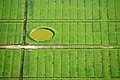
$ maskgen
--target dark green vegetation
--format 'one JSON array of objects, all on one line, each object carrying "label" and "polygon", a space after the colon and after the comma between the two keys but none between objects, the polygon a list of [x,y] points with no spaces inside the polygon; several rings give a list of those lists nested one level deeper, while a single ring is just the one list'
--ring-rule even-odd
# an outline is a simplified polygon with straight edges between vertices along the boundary
[{"label": "dark green vegetation", "polygon": [[[48,79],[50,80],[54,78],[60,80],[58,79],[66,80],[70,79],[76,80],[74,79],[85,80],[120,80],[120,8],[120,0],[0,0],[0,45],[8,45],[12,44],[15,45],[19,44],[30,45],[40,45],[44,46],[51,45],[49,46],[55,45],[78,46],[85,45],[94,46],[98,46],[96,50],[94,47],[90,49],[77,49],[73,48],[69,49],[47,49],[27,50],[14,50],[0,49],[0,80],[19,80],[19,78],[25,80],[41,80]],[[29,37],[30,31],[35,28],[43,28],[43,25],[55,31],[55,36],[51,40],[43,42],[36,42]],[[104,46],[117,46],[119,47],[115,49],[108,49],[108,47],[105,50]],[[24,58],[22,74],[20,70],[22,68],[21,65],[22,57]],[[24,36],[23,32],[27,32]],[[103,48],[99,48],[99,46],[103,46]],[[22,55],[24,52],[24,57]],[[22,75],[22,78],[19,76]],[[24,43],[21,42],[26,42]]]}]

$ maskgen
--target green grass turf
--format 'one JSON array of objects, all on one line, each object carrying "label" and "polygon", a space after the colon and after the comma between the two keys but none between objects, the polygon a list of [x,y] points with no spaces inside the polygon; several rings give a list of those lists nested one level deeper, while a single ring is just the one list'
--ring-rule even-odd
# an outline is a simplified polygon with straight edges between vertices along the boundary
[{"label": "green grass turf", "polygon": [[25,59],[23,73],[23,77],[30,78],[34,77],[37,78],[103,78],[107,79],[111,78],[115,78],[119,77],[119,60],[120,50],[118,49],[82,49],[77,49],[79,50],[73,49],[61,49],[63,50],[55,49],[41,49],[37,50],[26,50],[25,53]]},{"label": "green grass turf", "polygon": [[[73,22],[69,23],[71,22],[63,23],[65,22],[62,22],[58,23],[28,23],[27,28],[26,40],[26,44],[78,44],[95,45],[120,45],[120,39],[119,41],[120,35],[120,31],[119,33],[120,26],[119,28],[120,24],[119,22],[108,22],[107,24],[102,22],[96,22],[86,23],[88,22],[84,23]],[[31,39],[29,35],[32,29],[37,28],[46,28],[44,27],[48,28],[47,27],[53,30],[54,32],[55,30],[55,36],[50,40],[42,42],[37,42]]]},{"label": "green grass turf", "polygon": [[[28,0],[28,16],[27,14],[28,19],[93,19],[91,20],[95,19],[99,19],[108,17],[108,19],[120,19],[120,9],[119,11],[120,4],[119,6],[120,1],[118,0],[100,0],[102,1],[96,0],[49,0],[51,1],[47,0]],[[104,15],[105,17],[102,16]]]},{"label": "green grass turf", "polygon": [[0,20],[5,20],[14,19],[18,19],[16,20],[20,19],[24,19],[24,7],[25,1],[23,0],[0,0]]},{"label": "green grass turf", "polygon": [[0,80],[19,80],[19,78],[1,78]]},{"label": "green grass turf", "polygon": [[14,77],[18,77],[19,79],[20,71],[20,66],[21,54],[21,50],[6,50],[2,49],[4,50],[0,50],[0,78],[5,78],[10,77],[8,78]]},{"label": "green grass turf", "polygon": [[[119,22],[114,22],[114,20],[118,20],[120,16],[118,15],[120,12],[118,9],[119,5],[119,1],[117,0],[116,1],[112,0],[107,1],[105,0],[100,1],[96,0],[55,0],[50,0],[44,1],[46,0],[39,0],[41,1],[33,0],[35,1],[28,0],[27,17],[28,22],[27,25],[26,44],[82,44],[93,45],[91,44],[98,45],[119,45],[120,43],[120,32],[119,34],[120,26],[119,28],[120,24]],[[44,27],[42,26],[47,26],[51,28],[56,31],[55,37],[52,40],[44,42],[36,42],[30,39],[29,34],[31,30],[37,27]],[[79,20],[79,21],[83,20],[83,22],[77,22],[74,20]],[[109,20],[113,20],[113,22],[108,22]],[[95,20],[91,22],[88,21],[91,20]],[[101,20],[99,22],[95,21],[97,20]],[[57,20],[56,22],[54,21]],[[70,20],[71,22],[68,21]],[[34,23],[31,22],[36,22]]]},{"label": "green grass turf", "polygon": [[21,44],[22,43],[23,29],[23,24],[21,23],[0,23],[0,45],[13,44]]},{"label": "green grass turf", "polygon": [[[27,14],[26,33],[26,44],[47,45],[62,44],[73,45],[71,44],[82,45],[96,45],[100,46],[104,45],[107,46],[109,45],[114,47],[114,45],[120,46],[120,0],[27,0],[27,6],[26,10]],[[23,80],[49,80],[53,79],[72,80],[78,79],[79,80],[120,80],[120,49],[96,49],[45,49],[29,50],[25,50],[25,54],[23,68]],[[21,44],[23,35],[23,21],[26,16],[24,15],[25,9],[25,0],[0,0],[0,45],[13,44]],[[0,80],[18,80],[20,73],[20,68],[21,50],[8,50],[0,49]],[[55,34],[54,38],[48,41],[42,42],[36,42],[32,40],[29,36],[31,30],[38,27],[40,28],[47,27],[54,30]]]}]

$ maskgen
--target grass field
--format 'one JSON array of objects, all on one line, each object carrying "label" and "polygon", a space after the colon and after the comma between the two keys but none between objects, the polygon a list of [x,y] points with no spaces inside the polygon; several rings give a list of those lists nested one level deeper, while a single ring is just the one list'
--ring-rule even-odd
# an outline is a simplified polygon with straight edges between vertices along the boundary
[{"label": "grass field", "polygon": [[21,23],[0,23],[0,35],[1,33],[0,38],[0,45],[13,44],[21,44],[22,42],[23,30],[23,26],[22,28],[23,24]]},{"label": "grass field", "polygon": [[0,50],[0,78],[5,77],[19,77],[20,71],[20,66],[21,54],[21,50]]},{"label": "grass field", "polygon": [[51,77],[58,78],[69,78],[67,77],[74,78],[81,78],[85,77],[90,78],[101,78],[105,77],[106,78],[111,78],[109,77],[115,78],[119,77],[119,66],[120,68],[119,61],[119,49],[111,50],[113,49],[78,49],[80,50],[72,49],[65,49],[61,50],[57,49],[41,49],[39,50],[26,50],[25,53],[26,53],[25,56],[24,71],[23,73],[24,77],[38,77],[53,78]]},{"label": "grass field", "polygon": [[[54,47],[46,49],[43,48],[41,49],[20,49],[16,50],[12,49],[0,49],[0,80],[54,80],[52,79],[61,80],[120,80],[120,8],[120,0],[0,0],[0,46],[5,45],[24,45],[47,46],[52,46]],[[55,36],[51,39],[47,41],[41,42],[36,42],[30,38],[29,33],[35,28],[50,28],[55,32]],[[55,46],[61,46],[64,45],[69,48],[65,48],[55,49],[54,45]],[[89,46],[89,49],[85,47],[81,48],[75,48],[75,46]],[[114,47],[117,46],[117,48]]]},{"label": "grass field", "polygon": [[[55,23],[55,22],[53,23],[28,23],[27,28],[26,44],[74,44],[85,45],[83,44],[90,45],[120,45],[120,31],[119,33],[120,26],[119,28],[120,24],[119,22],[111,22],[113,23],[108,22],[104,27],[102,23],[103,22],[89,22],[89,23],[87,22],[83,23],[85,22],[78,23],[80,22],[66,22],[68,23],[61,22]],[[38,26],[44,27],[42,26],[47,26],[55,31],[55,35],[53,39],[45,42],[36,42],[32,40],[29,36],[30,31],[35,28],[38,28]]]}]

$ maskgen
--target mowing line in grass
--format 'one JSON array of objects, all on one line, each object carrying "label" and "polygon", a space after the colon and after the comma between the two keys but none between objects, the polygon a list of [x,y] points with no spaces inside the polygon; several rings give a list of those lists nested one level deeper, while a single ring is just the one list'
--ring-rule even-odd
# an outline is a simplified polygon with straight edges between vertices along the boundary
[{"label": "mowing line in grass", "polygon": [[0,14],[0,20],[2,16],[2,14],[3,2],[4,1],[0,0],[1,5],[0,6],[0,11],[1,9]]},{"label": "mowing line in grass", "polygon": [[2,29],[3,33],[2,31],[1,34],[5,34],[0,36],[1,37],[0,44],[6,44],[7,42],[7,37],[8,25],[6,24],[1,24]]},{"label": "mowing line in grass", "polygon": [[4,67],[4,62],[5,58],[4,60],[5,56],[4,58],[5,54],[5,51],[4,50],[0,50],[0,61],[1,59],[0,64],[0,77],[3,77]]},{"label": "mowing line in grass", "polygon": [[[107,22],[101,22],[101,27],[102,31],[101,29],[102,35],[102,45],[109,45],[109,36],[108,35],[110,34],[104,32],[109,32],[109,28],[107,27],[109,27]],[[103,20],[107,20],[108,19],[107,10],[107,0],[103,0],[101,1],[100,2],[100,7],[101,19]]]},{"label": "mowing line in grass", "polygon": [[[86,44],[93,44],[93,38],[92,27],[92,23],[86,23]],[[89,34],[88,35],[88,33],[89,33]]]},{"label": "mowing line in grass", "polygon": [[93,50],[91,49],[92,50],[87,50],[85,51],[86,59],[86,76],[89,77],[94,77],[95,76],[94,73],[94,68],[93,64],[94,66],[93,61]]},{"label": "mowing line in grass", "polygon": [[[12,78],[10,77],[15,78],[19,77],[20,73],[20,65],[21,51],[19,50],[0,50],[0,56],[1,54],[0,58],[1,62],[0,67],[0,78]],[[17,64],[16,62],[17,60]]]},{"label": "mowing line in grass", "polygon": [[9,51],[6,51],[4,63],[4,68],[3,77],[11,77],[11,73],[12,65],[12,61],[13,51],[7,50]]},{"label": "mowing line in grass", "polygon": [[[30,57],[29,59],[30,54],[26,54],[25,53],[24,58],[23,71],[22,77],[23,76],[24,77],[28,77],[29,71],[30,61]],[[27,51],[24,52],[27,53]]]},{"label": "mowing line in grass", "polygon": [[[17,19],[23,19],[24,17],[24,9],[23,9],[25,4],[25,0],[18,0],[18,6],[19,6],[17,14]],[[22,4],[22,5],[21,6],[21,4]]]},{"label": "mowing line in grass", "polygon": [[62,0],[62,7],[63,5],[62,10],[62,19],[70,19],[70,9],[69,11],[70,8],[70,4],[69,6],[70,2],[69,0]]},{"label": "mowing line in grass", "polygon": [[[37,73],[37,50],[33,50],[35,51],[28,51],[26,52],[30,55],[29,58],[30,61],[29,66],[29,75],[28,76],[32,77],[36,77],[37,75],[36,76]],[[36,54],[34,54],[35,52]]]},{"label": "mowing line in grass", "polygon": [[78,6],[77,3],[78,5],[77,1],[79,0],[72,0],[69,2],[70,8],[70,19],[77,19],[77,12],[78,14],[77,9]]},{"label": "mowing line in grass", "polygon": [[102,50],[103,62],[103,77],[106,79],[110,79],[110,68],[109,57],[109,53],[108,49],[104,49]]},{"label": "mowing line in grass", "polygon": [[24,25],[22,24],[16,24],[16,32],[18,33],[15,33],[15,43],[13,44],[18,44],[22,43],[23,35],[22,37],[23,33],[23,27],[20,27]]},{"label": "mowing line in grass", "polygon": [[[118,43],[118,41],[114,39],[119,39],[119,36],[116,36],[120,33],[113,32],[112,33],[111,28],[113,28],[111,24],[111,26],[108,26],[110,22],[109,23],[107,22],[102,22],[98,23],[100,22],[90,23],[86,23],[86,25],[83,24],[85,23],[78,23],[78,26],[77,24],[76,22],[74,23],[28,23],[27,30],[27,37],[26,37],[27,39],[26,40],[27,44],[39,44],[37,45],[44,44],[55,44],[53,43],[58,44],[59,44],[61,43],[55,43],[61,41],[62,38],[63,40],[62,39],[63,43],[60,44],[76,44],[77,44],[77,40],[79,45],[80,44],[85,44],[85,40],[86,41],[86,45],[93,45],[91,44],[98,45],[117,45]],[[47,27],[53,29],[54,33],[55,31],[55,36],[50,40],[42,42],[36,42],[29,37],[29,34],[32,29],[36,28],[40,27],[38,28],[43,28],[44,26],[46,27],[45,25],[49,26]],[[58,38],[60,39],[56,40],[57,39],[59,35],[63,36]],[[56,25],[56,24],[61,24],[61,27],[60,25]],[[77,32],[77,26],[79,30]],[[74,35],[74,37],[72,36],[69,35]],[[75,27],[73,30],[73,26]],[[63,27],[62,25],[63,24]],[[112,38],[113,37],[115,38]]]},{"label": "mowing line in grass", "polygon": [[[62,55],[61,66],[62,64],[61,71],[62,69],[61,74],[62,74],[61,77],[69,77],[69,63],[68,58],[69,60],[68,50],[62,50],[61,55]],[[66,54],[65,55],[65,53],[66,53]]]},{"label": "mowing line in grass", "polygon": [[109,32],[116,32],[114,33],[109,33],[109,41],[110,39],[109,43],[110,45],[114,45],[117,44],[117,36],[116,31],[117,33],[116,28],[116,27],[115,23],[108,23],[109,25]]},{"label": "mowing line in grass", "polygon": [[17,50],[13,51],[15,53],[13,53],[12,66],[11,77],[19,77],[20,69],[20,65],[21,55],[21,51]]},{"label": "mowing line in grass", "polygon": [[109,21],[109,32],[116,32],[117,30],[116,23],[114,22],[110,23]]},{"label": "mowing line in grass", "polygon": [[69,50],[69,73],[70,71],[69,76],[72,77],[77,77],[77,50]]},{"label": "mowing line in grass", "polygon": [[107,20],[108,16],[107,15],[107,9],[106,4],[107,6],[107,0],[104,0],[100,1],[100,9],[101,19],[103,20]]},{"label": "mowing line in grass", "polygon": [[96,20],[100,19],[100,15],[99,8],[100,10],[99,4],[100,6],[99,0],[92,0],[92,5],[93,15],[93,19],[98,19]]},{"label": "mowing line in grass", "polygon": [[[33,6],[34,2],[33,4],[34,1],[30,0],[27,1],[27,7],[28,5],[27,10],[27,19],[33,19]],[[36,6],[37,6],[37,5],[36,4]]]},{"label": "mowing line in grass", "polygon": [[[18,8],[18,4],[19,0],[11,0],[10,13],[9,19],[17,19]],[[14,15],[13,16],[13,14],[14,14]]]},{"label": "mowing line in grass", "polygon": [[[28,75],[29,73],[29,76],[25,75],[27,76],[24,75],[24,78],[59,78],[78,78],[97,78],[102,79],[104,77],[106,79],[110,79],[110,77],[115,78],[117,78],[116,75],[119,76],[119,67],[116,68],[116,66],[119,66],[117,60],[118,62],[118,55],[117,53],[113,54],[114,53],[109,53],[109,50],[107,49],[85,49],[87,50],[83,49],[76,50],[74,49],[65,49],[61,50],[57,49],[40,49],[38,55],[38,50],[27,50],[26,53],[28,57],[28,59],[25,55],[25,65],[27,65],[25,70]],[[117,52],[117,49],[111,49],[110,52]],[[115,57],[117,59],[112,59]],[[114,73],[114,71],[116,72],[117,70],[117,73]],[[114,63],[112,62],[117,61]],[[113,77],[111,76],[114,75]],[[77,56],[78,54],[78,58]],[[73,54],[74,53],[76,54]]]},{"label": "mowing line in grass", "polygon": [[94,72],[95,76],[95,77],[99,77],[99,78],[103,77],[103,75],[102,70],[103,72],[102,67],[102,56],[101,49],[92,50],[95,52],[93,52],[94,54],[94,66],[95,74]]},{"label": "mowing line in grass", "polygon": [[[91,32],[90,34],[86,34],[86,45],[92,45],[93,43],[93,34]],[[86,33],[87,33],[87,32],[86,31]]]},{"label": "mowing line in grass", "polygon": [[[69,25],[71,24],[67,23],[63,23],[63,27],[62,36],[62,44],[69,44],[69,36],[68,33],[69,35]],[[66,35],[67,35],[68,35],[67,37]]]},{"label": "mowing line in grass", "polygon": [[100,23],[93,23],[93,35],[94,39],[93,40],[94,45],[97,44],[98,45],[102,44],[101,41],[101,32]]},{"label": "mowing line in grass", "polygon": [[[57,36],[55,33],[54,37],[49,40],[45,43],[48,44],[54,44],[56,40],[54,39],[52,39],[56,37],[55,36]],[[48,27],[50,27],[54,29],[55,29],[55,23],[48,23]],[[53,29],[53,31],[54,31],[54,30]]]},{"label": "mowing line in grass", "polygon": [[85,24],[83,23],[78,23],[78,35],[77,33],[78,37],[78,44],[85,44]]},{"label": "mowing line in grass", "polygon": [[[70,40],[70,44],[77,44],[77,23],[70,23],[69,30],[69,35],[70,39],[68,40]],[[71,35],[71,33],[72,33],[72,34]]]},{"label": "mowing line in grass", "polygon": [[[42,5],[41,2],[43,0],[33,0],[32,4],[34,5],[29,4],[29,11],[28,16],[32,15],[32,17],[30,18],[29,16],[28,19],[39,19],[41,18],[40,13],[41,11],[42,13],[41,6]],[[33,11],[30,11],[31,10]]]},{"label": "mowing line in grass", "polygon": [[[120,20],[110,20],[106,19],[102,20],[90,20],[92,19],[88,20],[84,20],[70,19],[53,19],[55,20],[51,19],[53,20],[48,19],[50,20],[46,19],[39,19],[41,20],[36,19],[32,20],[31,19],[26,21],[29,23],[62,23],[75,22],[83,23],[87,22],[85,23],[94,22],[120,22]],[[0,19],[0,23],[1,22],[3,21],[5,24],[5,22],[12,23],[19,22],[19,23],[23,21],[21,20],[16,21],[14,20],[9,20],[11,21],[6,20],[2,20],[2,21]]]},{"label": "mowing line in grass", "polygon": [[48,3],[47,5],[48,1],[49,0],[41,0],[41,19],[47,19],[48,11]]},{"label": "mowing line in grass", "polygon": [[94,40],[93,41],[94,45],[101,45],[101,33],[94,33],[93,36],[94,36]]},{"label": "mowing line in grass", "polygon": [[93,32],[101,32],[101,27],[99,22],[94,22],[93,25]]},{"label": "mowing line in grass", "polygon": [[53,50],[47,50],[46,55],[46,62],[44,63],[46,63],[45,67],[46,71],[45,77],[53,77]]},{"label": "mowing line in grass", "polygon": [[114,50],[109,50],[110,56],[110,64],[111,72],[111,76],[112,78],[117,77],[119,77],[119,71],[118,58],[118,54],[116,49]]},{"label": "mowing line in grass", "polygon": [[38,59],[38,64],[37,62],[38,66],[38,77],[45,77],[45,66],[46,68],[45,61],[45,56],[46,50],[39,50],[38,56],[39,54]]},{"label": "mowing line in grass", "polygon": [[119,16],[120,12],[120,9],[119,11],[120,3],[119,5],[120,1],[119,0],[115,0],[115,9],[116,13],[115,11],[116,15],[116,17],[115,15],[116,19],[120,19],[120,14]]},{"label": "mowing line in grass", "polygon": [[85,0],[85,4],[86,4],[85,8],[86,14],[86,19],[92,19],[92,1],[90,0]]},{"label": "mowing line in grass", "polygon": [[116,23],[117,31],[117,37],[118,45],[120,45],[120,35],[119,30],[120,32],[120,26],[119,28],[120,24],[120,23]]},{"label": "mowing line in grass", "polygon": [[79,51],[78,49],[78,77],[86,77],[86,73],[85,64],[85,50],[84,49],[80,49]]},{"label": "mowing line in grass", "polygon": [[[24,6],[24,2],[26,1],[22,0],[15,0],[7,1],[1,0],[0,5],[1,5],[0,8],[0,19],[4,20],[5,19],[6,20],[11,19],[15,20],[14,19],[23,19],[24,17],[24,8],[23,10]],[[13,16],[13,14],[14,14],[14,15]],[[18,20],[16,20],[16,21],[17,21]]]},{"label": "mowing line in grass", "polygon": [[101,23],[102,35],[102,45],[109,45],[108,33],[105,33],[107,31],[108,32],[108,24],[106,22],[102,22],[104,23]]},{"label": "mowing line in grass", "polygon": [[117,51],[118,55],[118,61],[119,73],[119,78],[120,76],[120,50]]},{"label": "mowing line in grass", "polygon": [[19,50],[5,50],[7,51],[3,50],[0,50],[0,56],[1,54],[0,59],[1,63],[0,66],[0,78],[5,78],[9,77],[9,78],[13,77],[14,78],[19,77],[20,73],[20,65],[21,51]]},{"label": "mowing line in grass", "polygon": [[[7,44],[14,44],[15,38],[16,28],[16,24],[8,24],[8,31],[7,40]],[[13,26],[14,26],[14,27],[13,28]]]},{"label": "mowing line in grass", "polygon": [[0,78],[0,80],[19,80],[19,78]]},{"label": "mowing line in grass", "polygon": [[55,19],[62,19],[62,0],[56,0],[55,7],[56,8],[55,11]]},{"label": "mowing line in grass", "polygon": [[[61,39],[62,35],[63,34],[59,34],[62,33],[62,23],[56,23],[55,25],[55,29],[57,32],[56,32],[54,37],[52,38],[56,39],[54,41],[55,43],[53,44],[63,44],[61,43],[62,41],[62,37]],[[59,27],[59,28],[58,29],[58,27]],[[60,32],[58,32],[58,31],[59,31]]]},{"label": "mowing line in grass", "polygon": [[108,19],[115,19],[115,2],[114,1],[116,0],[108,0],[107,6],[108,8],[108,13],[107,16],[108,14]]},{"label": "mowing line in grass", "polygon": [[11,0],[8,1],[2,0],[3,2],[3,8],[0,10],[2,10],[2,14],[1,18],[4,19],[9,19],[10,16],[10,12]]},{"label": "mowing line in grass", "polygon": [[116,33],[109,33],[109,44],[112,45],[116,45],[117,43],[117,38]]},{"label": "mowing line in grass", "polygon": [[[46,19],[55,19],[55,0],[48,0],[48,18]],[[53,17],[53,15],[54,15],[54,16]]]},{"label": "mowing line in grass", "polygon": [[54,68],[53,72],[53,74],[54,76],[52,77],[61,77],[61,50],[56,50],[54,54],[54,58],[53,62],[54,60],[54,65],[53,70]]}]

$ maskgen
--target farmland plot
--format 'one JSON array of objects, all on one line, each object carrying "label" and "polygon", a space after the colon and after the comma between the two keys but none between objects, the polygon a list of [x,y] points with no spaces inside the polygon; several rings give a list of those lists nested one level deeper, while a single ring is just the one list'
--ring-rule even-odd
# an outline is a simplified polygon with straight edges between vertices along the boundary
[{"label": "farmland plot", "polygon": [[[72,80],[70,79],[77,80],[75,79],[84,80],[120,80],[120,8],[120,0],[0,0],[0,80],[48,80],[57,79],[68,80]],[[42,41],[36,41],[30,37],[30,33],[37,28],[41,29],[42,28],[46,28],[51,30],[54,32],[54,36],[50,40]],[[9,45],[15,46],[18,50],[10,49]],[[7,49],[2,49],[3,45],[7,47]],[[40,47],[40,49],[34,49],[34,47]],[[31,49],[26,48],[30,45]]]}]

